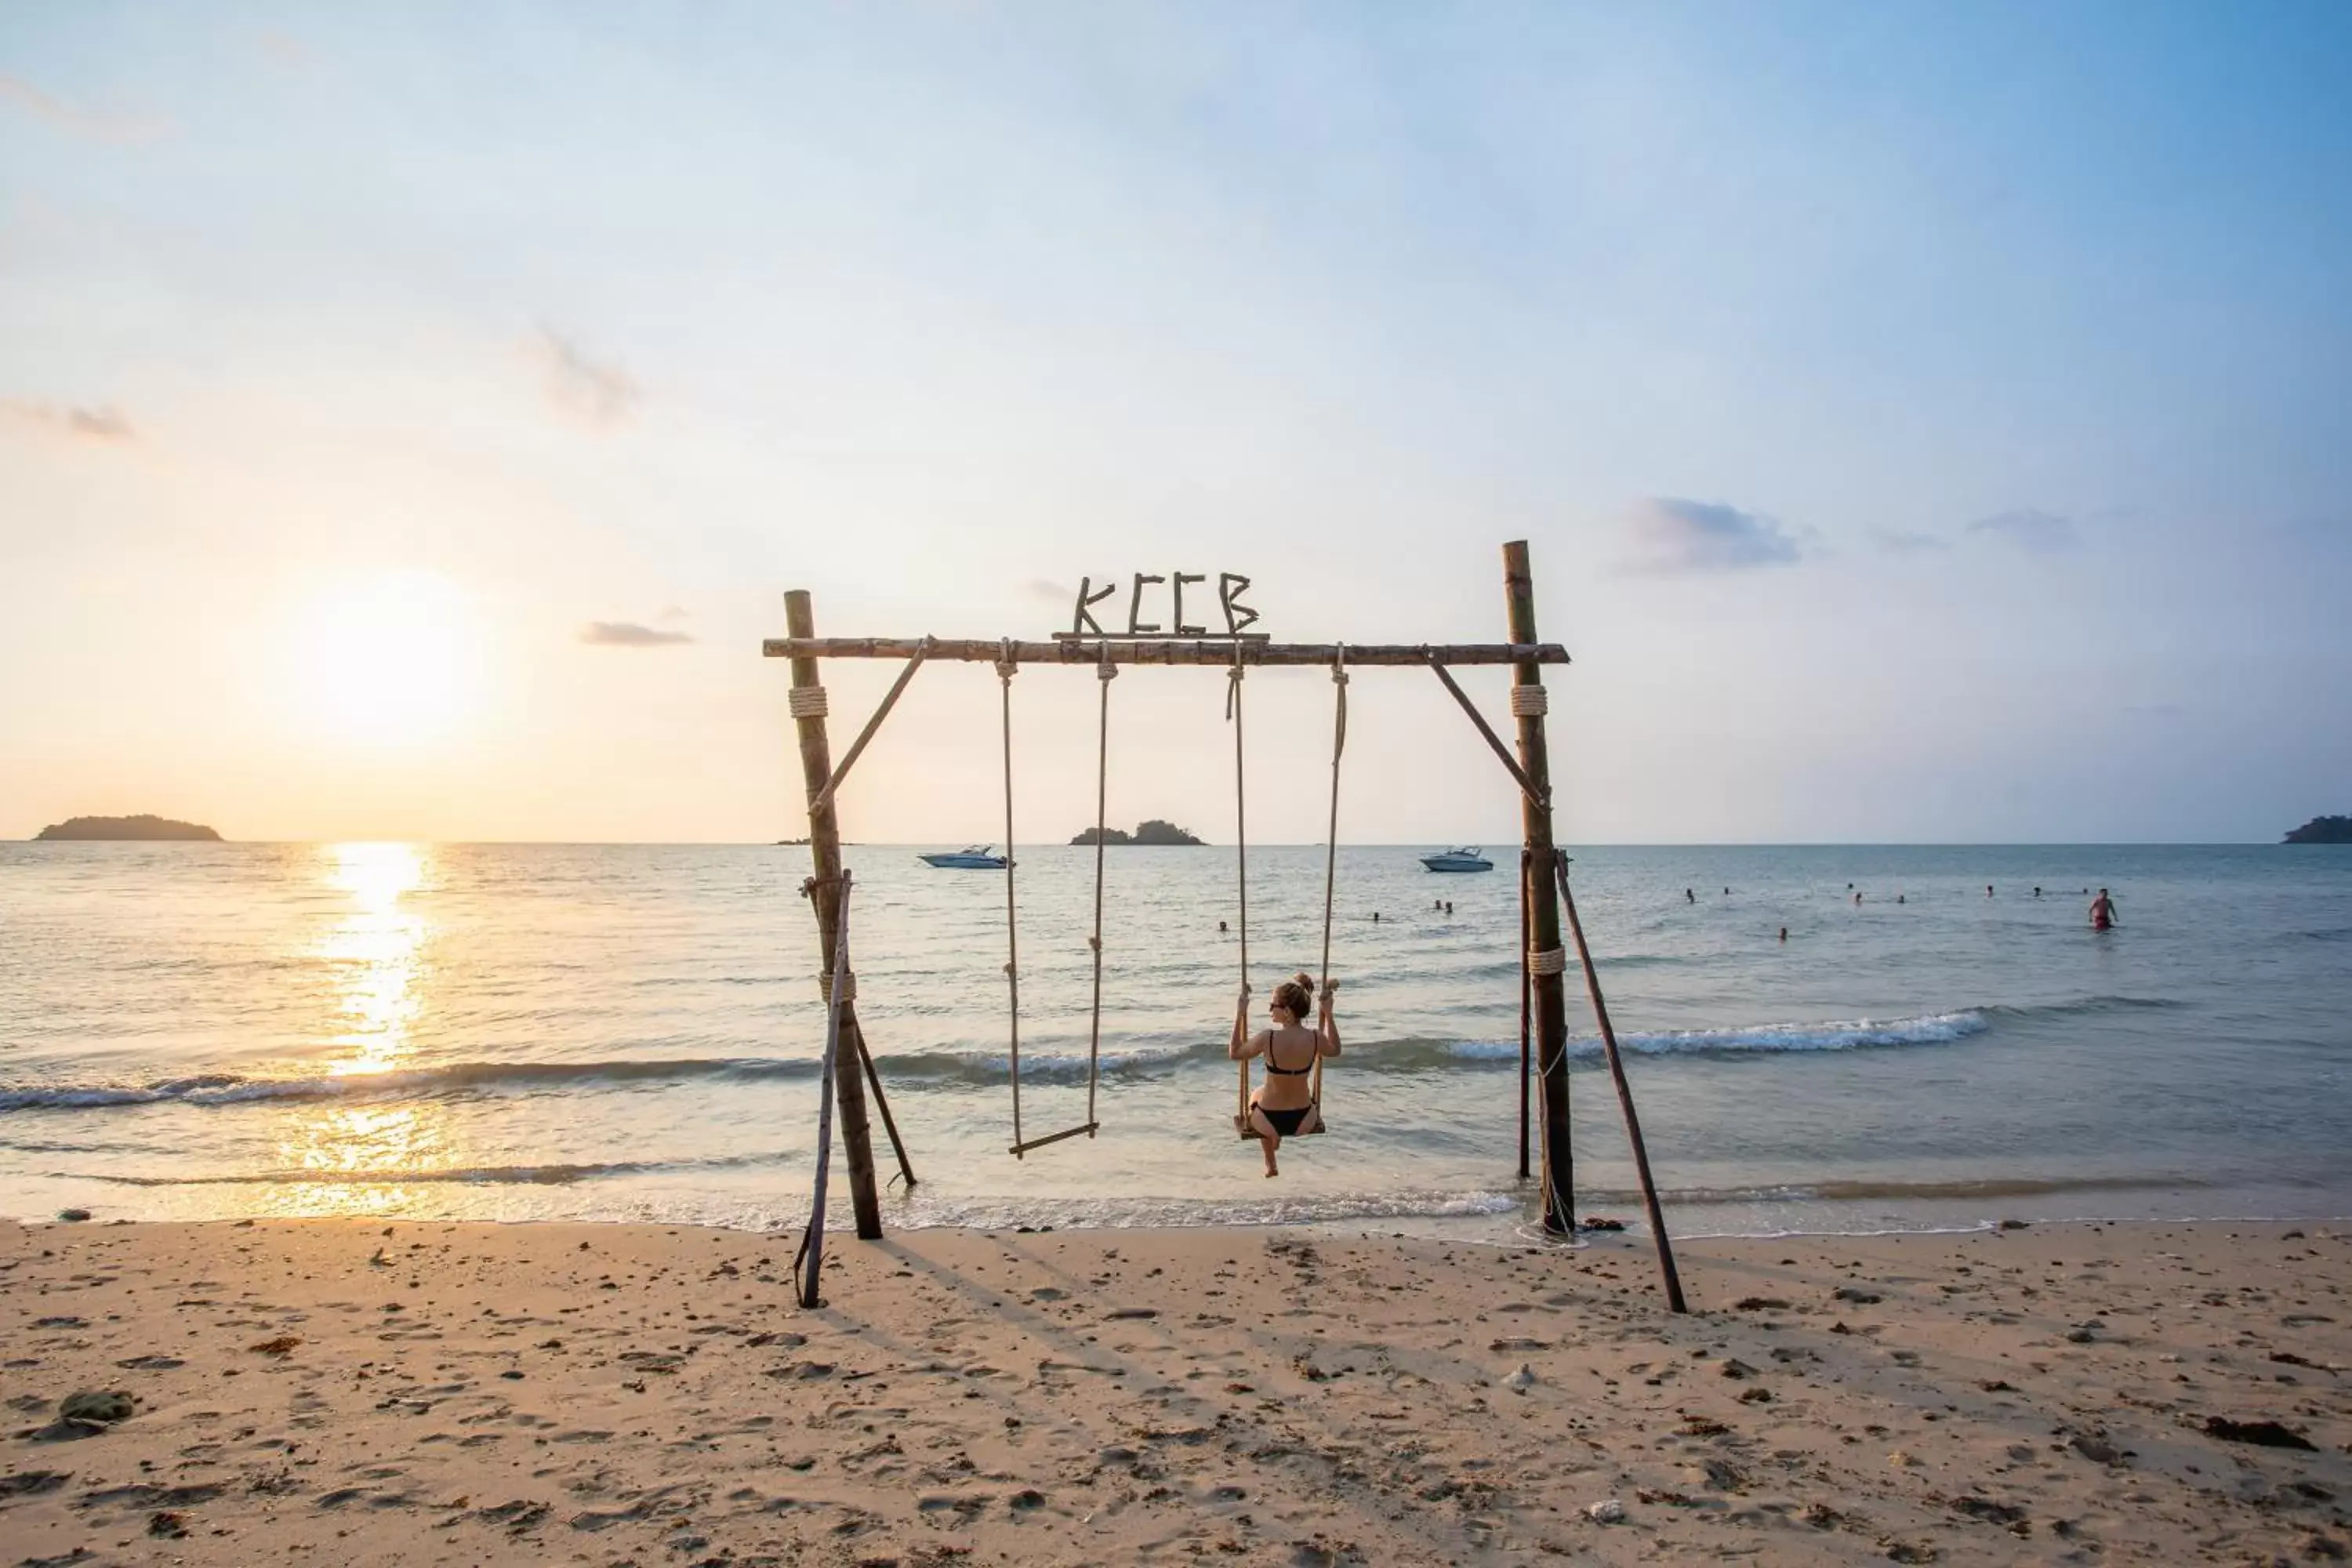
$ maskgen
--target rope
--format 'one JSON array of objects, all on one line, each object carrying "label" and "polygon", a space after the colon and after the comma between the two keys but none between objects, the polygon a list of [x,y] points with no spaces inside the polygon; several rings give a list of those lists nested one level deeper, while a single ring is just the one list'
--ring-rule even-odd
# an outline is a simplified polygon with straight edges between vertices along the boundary
[{"label": "rope", "polygon": [[1098,719],[1097,820],[1097,826],[1093,931],[1088,942],[1093,953],[1093,987],[1089,1042],[1087,1122],[1095,1122],[1098,1069],[1103,948],[1102,944],[1108,751],[1108,706],[1111,682],[1119,672],[1110,659],[1108,642],[1102,645],[1097,670],[1099,694]]},{"label": "rope", "polygon": [[1567,964],[1565,949],[1555,948],[1549,950],[1530,950],[1527,955],[1528,972],[1532,974],[1541,976],[1565,973]]},{"label": "rope", "polygon": [[1510,690],[1509,709],[1515,717],[1542,717],[1549,713],[1548,689],[1542,686],[1534,684],[1513,685]]},{"label": "rope", "polygon": [[[828,971],[821,971],[818,975],[822,998],[829,1004],[833,1001],[836,988],[834,974]],[[851,973],[845,975],[840,986],[841,1001],[854,1002],[857,995],[856,973]]]},{"label": "rope", "polygon": [[1004,968],[1009,992],[1009,1056],[1015,1145],[1022,1144],[1019,1057],[1019,1020],[1016,899],[1010,695],[1013,678],[1018,669],[1010,638],[1003,639],[996,667],[1001,687],[1003,764],[1005,816],[1005,884],[1008,922],[1008,959]]},{"label": "rope", "polygon": [[[1240,953],[1240,994],[1237,1005],[1245,1013],[1249,992],[1249,972],[1245,808],[1244,740],[1242,696],[1245,671],[1242,662],[1242,643],[1235,641],[1230,670],[1225,715],[1234,725],[1236,795],[1237,914]],[[1246,1058],[1238,1063],[1239,1091],[1238,1116],[1245,1121],[1248,1113],[1249,1068]]]},{"label": "rope", "polygon": [[[1347,731],[1349,675],[1345,664],[1345,643],[1341,643],[1335,655],[1331,673],[1335,689],[1334,742],[1331,766],[1332,774],[1327,846],[1327,869],[1321,952],[1320,984],[1326,1005],[1331,994],[1330,951],[1335,899],[1337,829],[1342,759]],[[1318,1050],[1309,1096],[1320,1120],[1324,1057]]]},{"label": "rope", "polygon": [[827,689],[822,685],[791,688],[788,698],[789,712],[796,719],[821,719],[828,716]]}]

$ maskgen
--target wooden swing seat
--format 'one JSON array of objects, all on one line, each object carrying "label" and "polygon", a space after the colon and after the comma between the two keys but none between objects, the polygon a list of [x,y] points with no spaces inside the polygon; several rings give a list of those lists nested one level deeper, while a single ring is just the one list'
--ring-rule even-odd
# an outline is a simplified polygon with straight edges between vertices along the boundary
[{"label": "wooden swing seat", "polygon": [[[1240,1138],[1246,1141],[1263,1141],[1262,1135],[1251,1125],[1247,1115],[1238,1115],[1234,1120],[1237,1131]],[[1330,1130],[1326,1122],[1318,1117],[1318,1123],[1311,1128],[1304,1129],[1299,1133],[1284,1135],[1287,1137],[1298,1137],[1321,1134]]]}]

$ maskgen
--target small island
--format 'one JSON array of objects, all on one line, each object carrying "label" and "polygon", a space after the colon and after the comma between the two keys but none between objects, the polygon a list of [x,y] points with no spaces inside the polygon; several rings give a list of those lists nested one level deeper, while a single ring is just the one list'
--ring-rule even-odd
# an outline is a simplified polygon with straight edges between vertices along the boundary
[{"label": "small island", "polygon": [[2352,816],[2322,816],[2286,834],[2283,841],[2286,844],[2352,844]]},{"label": "small island", "polygon": [[79,816],[43,828],[36,837],[36,841],[184,841],[220,842],[221,835],[208,826],[142,814],[126,816]]},{"label": "small island", "polygon": [[[1171,846],[1175,847],[1205,847],[1205,842],[1186,829],[1161,819],[1150,819],[1140,823],[1133,834],[1116,828],[1105,829],[1100,841],[1106,845]],[[1097,842],[1097,830],[1088,827],[1069,840],[1072,845],[1091,846]]]}]

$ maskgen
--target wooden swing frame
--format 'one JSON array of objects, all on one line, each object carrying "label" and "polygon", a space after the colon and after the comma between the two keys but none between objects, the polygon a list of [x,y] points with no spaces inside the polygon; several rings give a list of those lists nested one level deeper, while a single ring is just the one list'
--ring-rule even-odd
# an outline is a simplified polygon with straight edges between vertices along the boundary
[{"label": "wooden swing frame", "polygon": [[[908,1185],[916,1181],[856,1016],[854,975],[846,966],[845,893],[836,801],[840,789],[921,667],[938,661],[1110,669],[1125,665],[1204,666],[1230,670],[1237,705],[1240,676],[1249,668],[1318,666],[1344,669],[1420,666],[1432,670],[1513,779],[1522,796],[1523,1003],[1520,1174],[1527,1175],[1530,1071],[1540,1099],[1542,1226],[1556,1235],[1574,1234],[1562,911],[1567,888],[1566,857],[1555,846],[1542,668],[1571,662],[1562,646],[1538,641],[1527,542],[1503,545],[1509,641],[1497,644],[1286,644],[1255,633],[1217,637],[1058,636],[1050,641],[920,638],[819,638],[807,589],[785,594],[787,636],[762,641],[763,657],[788,659],[807,806],[813,876],[802,886],[816,914],[828,1011],[828,1061],[843,1040],[855,1044],[859,1070],[827,1072],[845,1150],[856,1235],[870,1241],[884,1235],[865,1092],[871,1088]],[[904,666],[837,765],[831,761],[821,662],[835,658],[901,659]],[[1627,1082],[1591,960],[1577,925],[1576,944],[1625,1118],[1672,1310],[1686,1310]],[[1511,666],[1516,755],[1452,676],[1453,666]],[[811,1297],[821,1263],[822,1215],[811,1215],[805,1275]],[[1015,1142],[1015,1152],[1096,1131],[1090,1081],[1088,1122],[1043,1139]],[[1337,751],[1335,744],[1332,840],[1328,855],[1336,858]],[[1328,978],[1329,868],[1327,859],[1326,982]],[[1244,1136],[1248,1068],[1243,1061]],[[1095,944],[1099,984],[1099,923]]]}]

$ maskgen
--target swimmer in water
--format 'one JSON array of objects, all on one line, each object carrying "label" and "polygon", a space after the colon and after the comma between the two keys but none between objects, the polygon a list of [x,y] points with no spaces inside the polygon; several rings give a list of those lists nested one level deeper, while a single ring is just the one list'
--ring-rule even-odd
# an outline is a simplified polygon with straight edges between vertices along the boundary
[{"label": "swimmer in water", "polygon": [[1788,929],[1784,926],[1780,928],[1778,940],[1783,944],[1788,941]]},{"label": "swimmer in water", "polygon": [[1218,927],[1218,931],[1220,934],[1224,934],[1228,932],[1228,924],[1225,921],[1220,920]]},{"label": "swimmer in water", "polygon": [[1685,892],[1685,898],[1687,903],[1695,904],[1696,900],[1695,896],[1695,891],[1687,887]]},{"label": "swimmer in water", "polygon": [[1864,902],[1864,895],[1858,890],[1853,893],[1853,901],[1855,906],[1859,907]]},{"label": "swimmer in water", "polygon": [[2089,917],[2092,929],[2096,931],[2105,931],[2111,929],[2117,923],[2116,908],[2107,889],[2102,888],[2090,906]]}]

